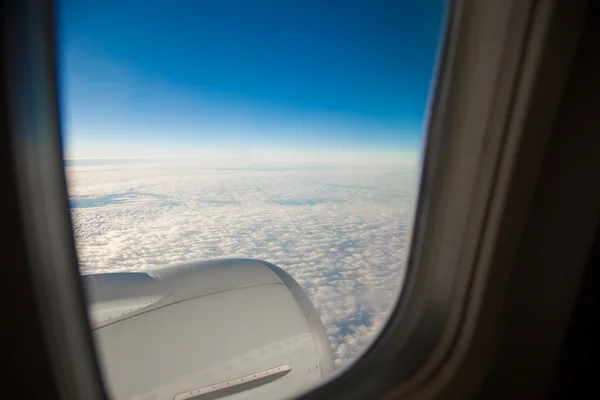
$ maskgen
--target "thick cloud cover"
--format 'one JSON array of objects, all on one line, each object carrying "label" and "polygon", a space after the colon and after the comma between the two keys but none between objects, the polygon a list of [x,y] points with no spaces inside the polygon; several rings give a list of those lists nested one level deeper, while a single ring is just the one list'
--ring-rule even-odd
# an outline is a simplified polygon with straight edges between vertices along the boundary
[{"label": "thick cloud cover", "polygon": [[248,257],[266,260],[282,267],[296,279],[306,291],[318,310],[328,333],[337,367],[342,367],[363,352],[384,324],[402,285],[415,200],[418,174],[416,168],[405,167],[387,168],[278,169],[274,168],[210,169],[184,164],[117,164],[69,166],[67,172],[76,240],[82,272],[135,270],[182,261],[220,257]]}]

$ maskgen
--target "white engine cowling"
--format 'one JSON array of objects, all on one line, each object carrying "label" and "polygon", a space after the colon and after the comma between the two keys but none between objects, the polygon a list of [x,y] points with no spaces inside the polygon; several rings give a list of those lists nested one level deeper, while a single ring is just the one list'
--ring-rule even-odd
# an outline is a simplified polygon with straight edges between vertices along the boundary
[{"label": "white engine cowling", "polygon": [[249,259],[220,259],[182,263],[141,272],[106,273],[82,276],[87,294],[90,321],[107,388],[114,399],[187,399],[204,400],[225,397],[239,399],[262,399],[287,397],[301,392],[325,379],[333,373],[333,361],[328,339],[318,314],[306,294],[290,275],[270,263]]}]

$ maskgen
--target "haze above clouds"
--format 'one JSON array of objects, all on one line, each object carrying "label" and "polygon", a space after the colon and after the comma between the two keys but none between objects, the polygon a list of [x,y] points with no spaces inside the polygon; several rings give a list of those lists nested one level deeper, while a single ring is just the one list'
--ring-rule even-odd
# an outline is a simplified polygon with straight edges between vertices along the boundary
[{"label": "haze above clouds", "polygon": [[255,166],[239,168],[220,167],[213,169],[193,163],[127,163],[115,161],[82,161],[67,163],[67,174],[78,255],[83,273],[134,270],[189,260],[223,257],[248,257],[266,260],[282,267],[295,278],[306,291],[319,312],[328,334],[337,367],[342,367],[363,352],[384,324],[399,292],[403,279],[415,202],[418,174],[415,162],[392,166],[312,168]]}]

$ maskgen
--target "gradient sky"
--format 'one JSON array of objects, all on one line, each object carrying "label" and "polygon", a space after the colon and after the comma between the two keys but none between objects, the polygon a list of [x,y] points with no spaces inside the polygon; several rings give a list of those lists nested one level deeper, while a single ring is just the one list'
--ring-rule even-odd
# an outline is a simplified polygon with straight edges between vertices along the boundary
[{"label": "gradient sky", "polygon": [[268,151],[326,151],[341,152],[416,151],[420,148],[425,114],[443,18],[444,2],[440,0],[384,1],[202,1],[167,1],[59,0],[59,68],[66,158],[165,157],[204,151],[227,151],[257,149]]}]

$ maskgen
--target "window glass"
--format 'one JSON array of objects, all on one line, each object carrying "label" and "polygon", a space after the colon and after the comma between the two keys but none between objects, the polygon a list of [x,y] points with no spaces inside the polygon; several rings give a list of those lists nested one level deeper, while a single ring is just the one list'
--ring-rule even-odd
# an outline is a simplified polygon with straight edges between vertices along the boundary
[{"label": "window glass", "polygon": [[300,285],[316,309],[324,327],[337,371],[361,355],[384,325],[402,287],[417,194],[427,106],[442,27],[444,6],[443,1],[82,1],[59,0],[59,70],[65,163],[76,245],[82,275],[146,270],[187,261],[237,257],[263,260],[280,267]]}]

